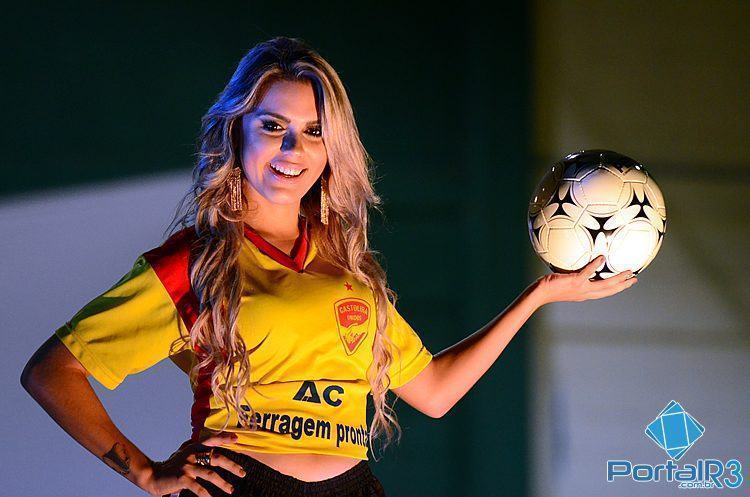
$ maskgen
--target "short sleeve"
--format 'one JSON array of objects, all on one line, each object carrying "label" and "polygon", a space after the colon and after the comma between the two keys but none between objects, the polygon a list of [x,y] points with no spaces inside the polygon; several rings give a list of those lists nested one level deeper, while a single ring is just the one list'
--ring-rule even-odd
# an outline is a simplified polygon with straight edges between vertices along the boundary
[{"label": "short sleeve", "polygon": [[181,350],[186,342],[181,337],[184,326],[171,297],[147,259],[143,254],[137,258],[131,270],[112,287],[88,303],[67,322],[55,331],[56,335],[96,380],[112,391],[129,375],[143,371]]},{"label": "short sleeve", "polygon": [[393,359],[389,370],[390,382],[390,389],[398,388],[406,384],[419,374],[429,363],[433,356],[424,345],[416,332],[398,312],[392,303],[388,300],[388,319],[387,334],[399,350],[393,350]]}]

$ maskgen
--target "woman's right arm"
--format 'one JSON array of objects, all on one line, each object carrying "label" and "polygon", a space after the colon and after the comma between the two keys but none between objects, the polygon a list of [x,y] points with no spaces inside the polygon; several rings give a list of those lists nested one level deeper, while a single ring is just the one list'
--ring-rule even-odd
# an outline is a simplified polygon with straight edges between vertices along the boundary
[{"label": "woman's right arm", "polygon": [[88,372],[54,334],[31,357],[21,375],[21,384],[27,391],[53,419],[56,423],[81,445],[113,469],[142,489],[148,492],[147,485],[151,475],[153,462],[119,431],[111,419],[87,379]]},{"label": "woman's right arm", "polygon": [[[114,470],[151,495],[160,496],[186,487],[199,496],[211,497],[194,477],[199,476],[232,493],[231,486],[211,469],[196,464],[194,452],[200,448],[197,444],[185,444],[166,461],[155,463],[116,428],[88,380],[89,373],[54,334],[31,357],[21,375],[21,384],[59,426],[80,444]],[[223,467],[242,476],[242,468],[224,456],[214,455],[211,465]],[[231,434],[219,434],[203,441],[202,444],[216,446],[234,439]]]}]

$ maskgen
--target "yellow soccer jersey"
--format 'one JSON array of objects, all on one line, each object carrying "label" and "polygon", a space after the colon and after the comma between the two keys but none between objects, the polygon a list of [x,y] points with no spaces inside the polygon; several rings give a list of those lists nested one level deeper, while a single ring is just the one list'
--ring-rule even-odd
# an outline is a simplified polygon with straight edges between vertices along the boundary
[{"label": "yellow soccer jersey", "polygon": [[[276,453],[317,453],[367,459],[368,429],[366,418],[367,396],[371,391],[366,374],[371,362],[376,325],[374,293],[347,271],[329,271],[330,265],[316,264],[317,250],[304,217],[300,217],[300,234],[290,255],[280,251],[245,224],[245,237],[239,259],[243,284],[238,328],[248,350],[252,379],[244,400],[253,407],[259,428],[256,432],[240,426],[233,410],[226,430],[236,432],[240,438],[226,448]],[[55,333],[98,382],[114,390],[129,374],[138,373],[169,357],[187,371],[176,357],[188,354],[192,362],[201,351],[189,350],[188,333],[198,314],[198,301],[190,286],[188,272],[195,233],[191,227],[174,234],[164,244],[139,256],[131,270],[112,287],[86,305]],[[392,390],[407,383],[426,367],[433,357],[413,330],[389,301],[387,333],[399,348],[389,371]],[[210,383],[211,367],[202,368],[194,391],[194,402],[191,415],[194,441],[207,431],[221,430],[228,410],[211,394]]]}]

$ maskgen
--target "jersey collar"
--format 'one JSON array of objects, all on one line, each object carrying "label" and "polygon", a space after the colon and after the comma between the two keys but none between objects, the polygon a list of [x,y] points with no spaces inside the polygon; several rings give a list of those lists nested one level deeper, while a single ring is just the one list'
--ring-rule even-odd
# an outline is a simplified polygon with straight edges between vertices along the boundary
[{"label": "jersey collar", "polygon": [[300,233],[294,244],[290,256],[266,240],[251,227],[245,223],[244,228],[245,237],[260,251],[278,263],[297,272],[303,272],[305,267],[307,266],[314,256],[316,249],[311,239],[309,231],[309,224],[305,216],[300,216],[298,227]]}]

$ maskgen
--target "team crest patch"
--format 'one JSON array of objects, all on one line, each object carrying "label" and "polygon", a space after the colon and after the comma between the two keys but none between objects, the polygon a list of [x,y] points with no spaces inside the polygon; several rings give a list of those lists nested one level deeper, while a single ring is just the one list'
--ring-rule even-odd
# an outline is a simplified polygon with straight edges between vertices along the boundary
[{"label": "team crest patch", "polygon": [[342,341],[345,350],[348,355],[354,354],[367,335],[370,312],[370,306],[365,300],[354,298],[348,298],[337,301],[334,305],[336,320],[339,335]]}]

